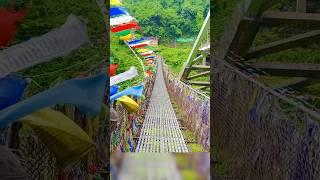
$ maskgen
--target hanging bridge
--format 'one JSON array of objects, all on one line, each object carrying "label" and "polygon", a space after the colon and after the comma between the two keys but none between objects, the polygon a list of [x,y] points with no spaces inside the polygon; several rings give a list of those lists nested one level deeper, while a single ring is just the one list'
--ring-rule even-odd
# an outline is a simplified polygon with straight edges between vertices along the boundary
[{"label": "hanging bridge", "polygon": [[[189,151],[181,131],[181,125],[178,121],[169,96],[167,84],[164,77],[163,62],[163,58],[157,58],[157,72],[153,89],[140,134],[139,140],[137,145],[136,152],[187,152]],[[197,83],[188,80],[199,78],[205,76],[209,77],[210,71],[210,66],[207,60],[210,56],[210,11],[207,16],[187,61],[182,69],[180,78],[182,84],[185,79],[187,84],[192,85],[202,85],[197,89],[202,90],[209,89],[209,81]],[[191,76],[190,74],[198,72],[199,69],[193,69],[201,58],[203,59],[202,64],[203,68],[199,68],[208,70],[206,72]],[[194,129],[203,127],[199,121]],[[207,120],[206,129],[209,134],[209,125]],[[188,99],[188,93],[184,97],[180,95],[180,98]],[[192,91],[195,92],[200,96],[201,92],[194,90]],[[182,109],[182,111],[190,111],[191,107],[188,109]],[[195,125],[196,117],[194,121],[188,123]],[[199,136],[210,136],[207,134],[199,134]],[[198,55],[195,60],[191,59]],[[209,106],[204,107],[209,109]],[[196,107],[196,104],[192,105]],[[186,119],[188,117],[182,117]]]},{"label": "hanging bridge", "polygon": [[146,113],[137,148],[136,152],[188,152],[188,150],[182,134],[180,128],[179,124],[170,100],[169,94],[168,94],[163,74],[162,61],[159,57],[157,67],[158,65],[156,79],[154,85],[147,112]]}]

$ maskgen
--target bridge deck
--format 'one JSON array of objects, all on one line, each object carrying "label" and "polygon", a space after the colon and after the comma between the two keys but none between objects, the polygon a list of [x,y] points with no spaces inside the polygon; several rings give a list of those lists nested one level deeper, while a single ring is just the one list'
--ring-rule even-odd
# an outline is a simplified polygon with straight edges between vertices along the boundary
[{"label": "bridge deck", "polygon": [[140,153],[136,154],[126,154],[121,170],[119,174],[119,180],[137,180],[135,179],[142,180],[181,180],[181,177],[176,165],[174,158],[171,154],[163,154],[145,153],[141,154]]},{"label": "bridge deck", "polygon": [[136,151],[139,152],[189,152],[186,145],[182,134],[174,111],[167,91],[163,75],[162,65],[159,58],[158,65],[158,69],[156,78],[148,109],[146,115],[141,132],[138,144]]}]

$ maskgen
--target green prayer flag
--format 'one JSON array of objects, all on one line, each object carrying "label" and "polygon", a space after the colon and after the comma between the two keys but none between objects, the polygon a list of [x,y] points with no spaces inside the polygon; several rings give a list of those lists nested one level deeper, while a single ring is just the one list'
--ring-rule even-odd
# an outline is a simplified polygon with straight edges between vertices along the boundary
[{"label": "green prayer flag", "polygon": [[114,61],[112,57],[110,57],[110,64],[114,64]]},{"label": "green prayer flag", "polygon": [[154,51],[154,47],[150,46],[147,46],[143,48],[147,48],[153,51]]},{"label": "green prayer flag", "polygon": [[123,31],[117,32],[116,35],[119,36],[125,36],[131,33],[131,30],[125,30]]},{"label": "green prayer flag", "polygon": [[153,66],[145,66],[145,70],[148,71],[146,70],[154,71],[155,70]]}]

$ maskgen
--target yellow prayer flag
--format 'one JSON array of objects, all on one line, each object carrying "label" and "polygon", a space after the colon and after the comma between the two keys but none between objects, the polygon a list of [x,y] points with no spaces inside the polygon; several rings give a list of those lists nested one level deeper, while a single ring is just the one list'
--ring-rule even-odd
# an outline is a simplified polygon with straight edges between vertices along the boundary
[{"label": "yellow prayer flag", "polygon": [[110,5],[113,6],[117,6],[121,5],[121,4],[120,0],[110,0]]},{"label": "yellow prayer flag", "polygon": [[88,153],[95,145],[92,140],[85,131],[80,128],[76,123],[60,112],[47,108],[35,112],[20,119],[21,122],[28,125],[32,128],[39,138],[50,150],[56,156],[57,162],[60,167],[64,167],[80,159],[84,155]]},{"label": "yellow prayer flag", "polygon": [[127,96],[123,96],[119,98],[118,97],[117,101],[121,102],[122,105],[126,108],[128,112],[134,112],[138,110],[139,106],[134,100]]},{"label": "yellow prayer flag", "polygon": [[125,36],[121,36],[120,39],[121,40],[128,41],[132,39],[132,34],[129,34]]}]

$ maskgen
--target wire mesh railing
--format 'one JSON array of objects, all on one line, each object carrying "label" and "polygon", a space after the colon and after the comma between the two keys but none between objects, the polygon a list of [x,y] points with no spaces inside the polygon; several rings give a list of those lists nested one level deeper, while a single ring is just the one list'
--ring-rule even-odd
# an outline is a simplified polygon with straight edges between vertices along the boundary
[{"label": "wire mesh railing", "polygon": [[155,79],[153,75],[152,77],[145,78],[144,83],[145,88],[144,89],[144,100],[137,100],[139,104],[139,110],[135,112],[130,112],[120,103],[115,102],[111,107],[115,110],[116,116],[115,120],[111,120],[111,152],[134,152],[137,146],[138,140],[146,112],[147,111]]},{"label": "wire mesh railing", "polygon": [[165,83],[162,67],[162,63],[161,59],[158,59],[157,73],[152,94],[150,99],[150,103],[144,120],[136,152],[188,152],[187,146],[186,146],[184,138],[181,132],[180,127],[170,100]]},{"label": "wire mesh railing", "polygon": [[209,150],[210,146],[210,98],[206,95],[194,89],[189,85],[186,84],[181,81],[177,80],[168,70],[165,66],[163,66],[164,76],[166,84],[170,97],[174,99],[182,113],[183,122],[186,127],[190,130],[192,130],[195,134],[197,138],[198,143],[200,143],[204,149]]},{"label": "wire mesh railing", "polygon": [[212,87],[212,118],[212,134],[215,140],[214,146],[218,146],[222,149],[231,177],[236,177],[239,179],[318,179],[320,175],[320,163],[318,159],[320,154],[319,133],[319,125],[320,115],[268,88],[224,61],[216,59],[213,64]]}]

